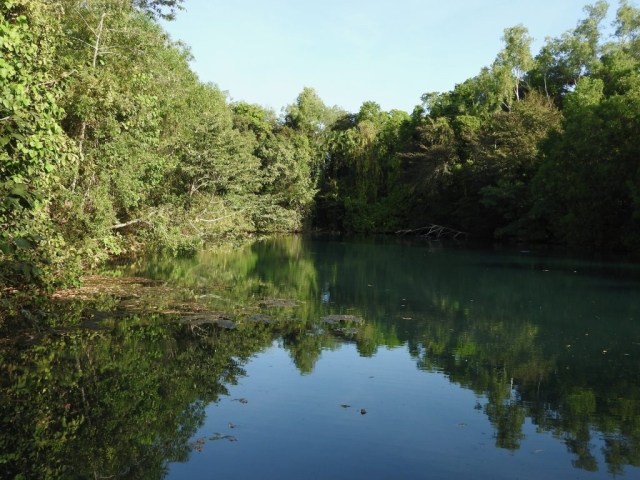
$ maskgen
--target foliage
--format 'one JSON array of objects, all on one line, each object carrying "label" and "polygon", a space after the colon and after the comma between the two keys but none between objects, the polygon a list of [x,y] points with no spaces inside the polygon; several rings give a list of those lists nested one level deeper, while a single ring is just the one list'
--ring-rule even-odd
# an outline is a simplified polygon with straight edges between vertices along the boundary
[{"label": "foliage", "polygon": [[493,63],[449,92],[423,94],[423,105],[389,130],[389,120],[394,114],[380,111],[373,102],[366,102],[357,115],[343,115],[327,133],[326,152],[328,160],[320,186],[316,224],[331,230],[366,232],[383,232],[435,223],[465,231],[475,238],[565,243],[574,248],[638,252],[638,197],[637,135],[638,35],[640,11],[627,1],[621,1],[614,24],[616,36],[605,42],[600,31],[609,6],[603,0],[585,8],[586,17],[558,38],[549,38],[535,59],[530,52],[531,38],[522,24],[504,30],[504,46]]},{"label": "foliage", "polygon": [[74,265],[95,266],[113,255],[136,254],[150,246],[180,254],[192,254],[208,242],[220,242],[246,237],[251,232],[290,231],[304,229],[312,212],[319,169],[322,161],[321,142],[320,120],[328,124],[331,113],[310,89],[306,89],[292,108],[288,127],[272,115],[265,132],[241,119],[252,115],[238,106],[229,105],[225,94],[214,85],[201,83],[189,67],[190,53],[184,45],[171,41],[158,25],[157,18],[170,19],[182,6],[180,0],[139,1],[119,0],[77,2],[73,0],[39,1],[2,2],[2,81],[3,103],[0,114],[0,194],[0,224],[3,228],[1,284],[26,287],[31,284],[49,285],[77,275]]},{"label": "foliage", "polygon": [[[260,161],[260,168],[253,172],[253,176],[257,173],[263,182],[259,192],[258,207],[253,215],[253,221],[258,231],[300,231],[307,225],[313,206],[313,201],[316,191],[317,163],[317,140],[315,134],[298,126],[281,125],[277,120],[274,113],[257,106],[244,103],[233,104],[234,120],[237,129],[250,139],[255,139],[253,153]],[[303,121],[298,113],[296,122],[290,121],[297,124]]]},{"label": "foliage", "polygon": [[375,102],[364,102],[357,115],[344,115],[336,121],[327,135],[327,162],[324,169],[318,203],[317,223],[329,222],[328,226],[333,230],[342,230],[362,232],[391,231],[397,228],[402,220],[403,189],[400,180],[400,162],[398,154],[406,144],[410,129],[411,119],[404,111],[383,112]]},{"label": "foliage", "polygon": [[68,261],[64,252],[65,241],[55,229],[47,212],[54,198],[61,193],[59,182],[64,169],[75,162],[75,150],[58,124],[64,112],[57,103],[62,93],[59,80],[53,74],[56,39],[60,31],[56,21],[59,17],[58,10],[53,6],[36,2],[6,1],[1,4],[0,31],[0,92],[0,227],[0,267],[0,283],[18,285],[22,284],[45,285],[56,278],[56,273]]},{"label": "foliage", "polygon": [[[204,422],[204,407],[227,393],[227,385],[236,383],[244,374],[242,364],[259,349],[271,343],[268,332],[252,332],[199,338],[184,328],[165,326],[148,318],[143,322],[133,318],[117,326],[106,336],[102,333],[87,331],[48,335],[31,348],[25,349],[18,345],[2,349],[3,380],[0,388],[2,428],[0,435],[0,463],[7,478],[60,478],[123,475],[125,471],[127,478],[164,479],[169,461],[185,461],[190,455],[189,439]],[[34,397],[33,390],[40,392]]]},{"label": "foliage", "polygon": [[384,112],[376,102],[366,102],[353,114],[325,105],[315,90],[306,86],[280,118],[271,110],[242,102],[232,103],[216,85],[202,83],[189,67],[189,48],[170,39],[158,22],[172,18],[184,6],[182,0],[3,1],[2,5],[0,136],[1,285],[46,287],[77,281],[78,267],[93,267],[116,255],[136,255],[149,248],[192,256],[206,244],[237,241],[257,233],[301,231],[312,228],[348,232],[389,232],[437,223],[465,231],[475,238],[562,242],[578,248],[637,251],[640,215],[640,172],[633,160],[637,157],[639,10],[626,0],[620,2],[609,41],[600,32],[609,5],[602,0],[585,8],[586,17],[558,38],[548,38],[537,56],[530,53],[532,39],[523,25],[506,28],[495,61],[448,92],[427,92],[411,115],[395,110]]}]

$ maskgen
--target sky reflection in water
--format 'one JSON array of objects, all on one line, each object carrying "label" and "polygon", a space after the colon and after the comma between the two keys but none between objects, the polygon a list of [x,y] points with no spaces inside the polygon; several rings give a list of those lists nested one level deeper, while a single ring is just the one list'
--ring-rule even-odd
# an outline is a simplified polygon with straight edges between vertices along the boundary
[{"label": "sky reflection in water", "polygon": [[[640,474],[639,368],[640,329],[637,325],[640,286],[637,266],[562,258],[519,251],[477,251],[415,245],[308,241],[302,257],[315,263],[315,303],[320,312],[361,314],[371,332],[360,329],[359,338],[312,353],[313,360],[305,367],[277,343],[246,366],[249,376],[231,391],[230,398],[208,408],[206,426],[196,435],[209,436],[214,432],[228,433],[227,421],[243,425],[232,430],[239,442],[209,442],[188,464],[171,466],[171,479],[215,467],[215,471],[237,477],[256,475],[268,478],[348,478],[356,475],[379,479],[429,475],[438,478],[552,478],[608,478],[616,474]],[[259,261],[284,247],[266,244],[253,247],[259,256],[252,273],[264,280],[274,281],[273,260]],[[251,399],[245,406],[231,400],[235,396]],[[274,263],[291,265],[284,256]]]},{"label": "sky reflection in water", "polygon": [[[246,366],[248,376],[230,390],[230,396],[207,408],[207,421],[193,438],[211,437],[216,433],[235,436],[237,442],[207,440],[200,452],[194,452],[188,463],[171,465],[169,478],[206,478],[213,473],[226,478],[414,478],[484,478],[489,479],[594,478],[593,473],[574,469],[564,444],[549,433],[538,434],[528,418],[522,426],[523,439],[518,450],[495,449],[495,430],[478,404],[485,406],[487,399],[450,381],[444,373],[426,372],[417,369],[406,348],[383,349],[371,358],[361,357],[351,344],[336,351],[324,352],[312,375],[301,375],[285,351],[275,345]],[[599,451],[603,443],[595,436],[592,441],[599,464],[605,464]],[[241,404],[234,398],[246,398],[249,403]]]},{"label": "sky reflection in water", "polygon": [[[34,337],[10,331],[10,321],[1,326],[4,340],[0,345],[0,461],[9,479],[20,473],[29,478],[127,478],[131,479],[230,478],[447,478],[596,479],[640,475],[640,267],[634,264],[597,262],[508,249],[488,250],[390,239],[318,240],[301,237],[279,237],[224,253],[203,252],[198,258],[140,260],[130,265],[114,265],[106,273],[117,286],[119,276],[135,276],[161,280],[137,287],[127,283],[118,298],[54,303],[44,329]],[[190,322],[199,312],[223,314],[235,329]],[[325,323],[328,315],[352,315],[363,323]]]}]

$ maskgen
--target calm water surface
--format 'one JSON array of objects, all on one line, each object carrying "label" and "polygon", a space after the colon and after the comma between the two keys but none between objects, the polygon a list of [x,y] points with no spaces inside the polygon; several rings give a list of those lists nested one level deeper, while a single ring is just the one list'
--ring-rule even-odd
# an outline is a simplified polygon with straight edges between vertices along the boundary
[{"label": "calm water surface", "polygon": [[[234,252],[203,253],[197,259],[165,260],[111,268],[109,276],[134,275],[163,281],[148,287],[152,295],[141,309],[139,292],[124,297],[124,304],[107,297],[90,305],[80,300],[55,306],[58,317],[49,334],[24,342],[2,344],[0,463],[13,475],[83,478],[421,478],[540,479],[640,477],[640,266],[572,259],[516,249],[485,250],[385,239],[340,241],[281,236]],[[192,321],[194,304],[206,315],[216,312],[233,322],[231,329]],[[349,315],[348,322],[326,323],[330,315]]]}]

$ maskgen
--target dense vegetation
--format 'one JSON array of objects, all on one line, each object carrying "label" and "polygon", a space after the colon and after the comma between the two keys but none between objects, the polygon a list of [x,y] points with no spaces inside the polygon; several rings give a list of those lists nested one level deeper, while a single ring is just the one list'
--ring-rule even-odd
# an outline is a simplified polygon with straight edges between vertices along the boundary
[{"label": "dense vegetation", "polygon": [[182,0],[1,0],[0,7],[0,283],[9,286],[51,286],[75,281],[81,268],[98,263],[113,255],[134,254],[150,246],[176,253],[194,253],[206,242],[242,238],[255,232],[298,231],[312,227],[343,232],[389,232],[433,222],[464,230],[476,238],[557,242],[580,248],[639,252],[640,237],[640,10],[621,0],[609,39],[601,34],[608,6],[604,0],[585,8],[586,18],[559,38],[549,38],[535,58],[530,51],[531,39],[522,25],[504,30],[504,47],[491,65],[446,93],[426,93],[413,112],[384,111],[374,102],[365,102],[355,115],[324,104],[312,88],[305,88],[281,117],[264,107],[231,101],[214,85],[201,82],[189,67],[189,48],[170,39],[157,22],[159,18],[171,19],[181,8]]}]

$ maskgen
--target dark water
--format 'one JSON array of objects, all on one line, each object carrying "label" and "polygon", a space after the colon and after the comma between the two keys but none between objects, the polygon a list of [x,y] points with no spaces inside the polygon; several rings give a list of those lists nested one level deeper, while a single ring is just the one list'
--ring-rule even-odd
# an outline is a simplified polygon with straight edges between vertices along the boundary
[{"label": "dark water", "polygon": [[[484,250],[377,239],[344,242],[285,237],[257,243],[239,251],[201,254],[198,259],[164,260],[111,268],[109,276],[133,275],[162,280],[140,309],[140,294],[132,291],[122,304],[107,296],[91,303],[79,300],[51,305],[42,317],[48,328],[38,335],[0,343],[0,469],[8,479],[22,473],[25,478],[435,478],[526,479],[640,477],[640,266],[632,264],[596,262],[515,250]],[[179,323],[193,308],[233,316],[234,329]],[[323,323],[327,315],[351,315],[364,323]],[[265,299],[296,300],[275,306],[261,304]]]}]

